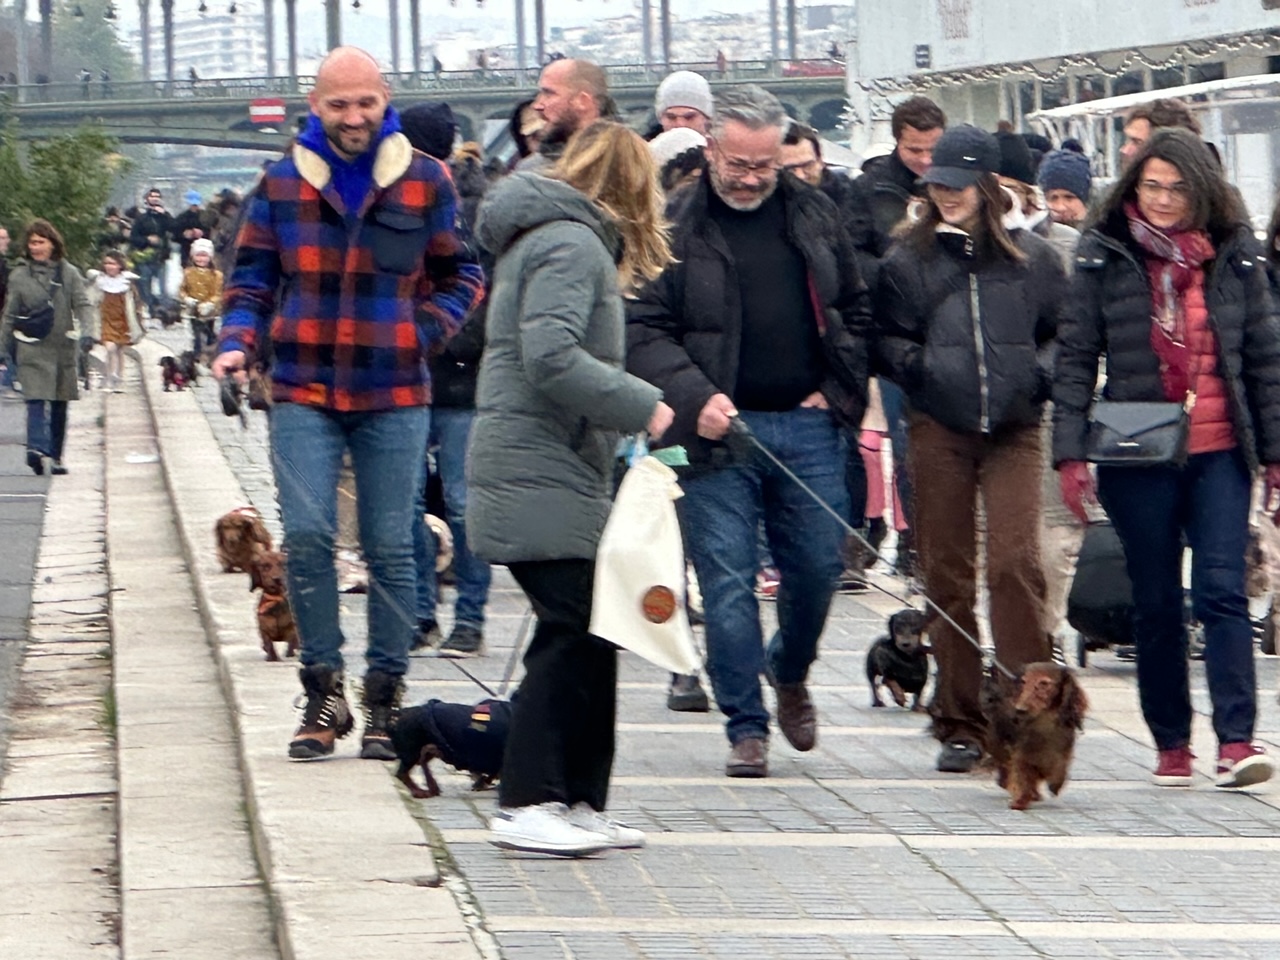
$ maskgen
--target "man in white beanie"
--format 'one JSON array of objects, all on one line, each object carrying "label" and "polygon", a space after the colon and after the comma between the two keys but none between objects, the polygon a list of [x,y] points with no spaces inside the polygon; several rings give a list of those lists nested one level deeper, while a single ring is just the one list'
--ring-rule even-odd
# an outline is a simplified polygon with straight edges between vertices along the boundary
[{"label": "man in white beanie", "polygon": [[714,111],[712,94],[709,83],[703,76],[690,71],[676,71],[664,78],[658,86],[655,98],[655,112],[664,131],[686,126],[705,136]]}]

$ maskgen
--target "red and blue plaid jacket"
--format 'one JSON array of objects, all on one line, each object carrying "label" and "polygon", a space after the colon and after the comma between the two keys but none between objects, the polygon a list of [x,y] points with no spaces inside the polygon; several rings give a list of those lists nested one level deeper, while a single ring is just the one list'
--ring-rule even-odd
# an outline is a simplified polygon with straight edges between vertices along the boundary
[{"label": "red and blue plaid jacket", "polygon": [[300,144],[269,168],[248,201],[235,266],[225,292],[219,351],[242,350],[251,356],[264,353],[264,338],[270,338],[273,399],[344,411],[372,411],[431,403],[427,356],[440,349],[483,297],[483,276],[475,257],[456,231],[457,198],[448,170],[433,158],[412,149],[402,134],[392,133],[379,143],[371,186],[359,210],[349,217],[324,158]]}]

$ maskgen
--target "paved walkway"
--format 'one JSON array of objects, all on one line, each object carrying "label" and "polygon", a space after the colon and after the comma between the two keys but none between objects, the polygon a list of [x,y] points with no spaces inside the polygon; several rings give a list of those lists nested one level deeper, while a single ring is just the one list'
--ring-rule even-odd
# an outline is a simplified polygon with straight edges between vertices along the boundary
[{"label": "paved walkway", "polygon": [[[262,662],[245,577],[219,574],[213,558],[211,523],[227,507],[248,500],[274,518],[262,417],[254,414],[248,430],[221,416],[212,382],[180,395],[158,393],[155,337],[141,351],[164,474],[197,600],[232,713],[254,846],[285,958],[517,958],[854,957],[858,958],[1097,957],[1273,958],[1280,955],[1280,928],[1271,899],[1280,874],[1280,788],[1269,785],[1249,794],[1217,792],[1208,778],[1214,747],[1206,718],[1197,720],[1198,783],[1190,790],[1158,790],[1147,782],[1153,752],[1136,711],[1132,666],[1099,653],[1083,676],[1094,705],[1065,794],[1019,814],[987,778],[934,774],[934,749],[917,714],[869,707],[862,657],[897,603],[877,596],[838,599],[812,679],[822,724],[817,750],[798,755],[775,736],[768,781],[732,781],[720,775],[727,747],[717,715],[678,715],[664,710],[665,677],[656,668],[624,655],[612,812],[649,832],[649,848],[573,862],[504,853],[484,843],[483,827],[495,796],[469,792],[465,776],[443,775],[443,797],[412,802],[391,777],[391,767],[356,759],[358,739],[343,740],[334,761],[289,765],[283,751],[296,721],[294,668]],[[523,599],[505,572],[497,573],[487,633],[490,656],[466,665],[491,685],[499,680],[523,615]],[[448,661],[415,656],[408,699],[475,700],[481,692]],[[1280,751],[1276,659],[1260,657],[1260,738]],[[351,652],[363,646],[363,598],[345,595],[342,612]],[[1207,708],[1202,667],[1193,672],[1197,709]]]}]

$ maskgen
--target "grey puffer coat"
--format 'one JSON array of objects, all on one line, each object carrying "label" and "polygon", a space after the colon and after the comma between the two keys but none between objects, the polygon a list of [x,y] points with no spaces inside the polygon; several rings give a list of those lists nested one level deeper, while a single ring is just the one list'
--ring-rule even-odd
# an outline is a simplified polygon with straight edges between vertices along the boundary
[{"label": "grey puffer coat", "polygon": [[[78,400],[77,355],[83,322],[90,309],[83,278],[76,267],[63,260],[60,287],[51,286],[57,264],[52,262],[21,261],[10,271],[7,297],[0,325],[0,347],[13,358],[16,364],[16,377],[22,384],[24,400]],[[52,299],[55,317],[52,331],[39,342],[26,337],[14,330],[15,317],[27,315]]]},{"label": "grey puffer coat", "polygon": [[662,395],[657,388],[624,372],[624,309],[617,283],[616,259],[622,240],[607,216],[579,192],[563,182],[520,171],[493,187],[480,209],[476,231],[480,242],[497,256],[487,318],[486,342],[478,377],[475,418],[467,458],[468,499],[465,516],[470,547],[478,556],[495,563],[593,558],[611,505],[611,472],[619,434],[643,430]]}]

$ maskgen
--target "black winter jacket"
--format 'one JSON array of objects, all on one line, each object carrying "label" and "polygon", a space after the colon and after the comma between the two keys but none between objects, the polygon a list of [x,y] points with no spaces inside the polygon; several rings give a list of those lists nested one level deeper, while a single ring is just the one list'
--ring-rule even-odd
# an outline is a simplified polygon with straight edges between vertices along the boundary
[{"label": "black winter jacket", "polygon": [[1042,404],[1049,396],[1053,373],[1053,341],[1067,281],[1058,254],[1042,239],[1021,229],[1011,236],[1028,258],[1020,263],[1006,257],[975,258],[971,238],[962,232],[938,232],[933,248],[923,253],[911,242],[898,243],[882,264],[875,302],[878,368],[905,391],[913,409],[958,432],[995,433],[1005,427],[1038,423]]},{"label": "black winter jacket", "polygon": [[836,207],[838,220],[847,232],[863,281],[873,290],[879,266],[878,255],[872,252],[876,245],[871,214],[864,191],[859,189],[857,180],[825,168],[818,188],[831,199]]},{"label": "black winter jacket", "polygon": [[486,299],[472,311],[459,331],[445,343],[441,352],[429,358],[433,407],[474,408],[479,364],[484,348],[489,286],[492,281],[494,256],[480,246],[474,237],[475,218],[488,186],[480,164],[472,158],[459,163],[451,163],[450,167],[459,196],[460,232],[468,244],[474,246],[485,277]]},{"label": "black winter jacket", "polygon": [[[693,464],[720,464],[730,460],[726,445],[697,437],[696,420],[708,400],[717,393],[732,394],[737,379],[742,320],[740,288],[733,259],[723,235],[708,214],[709,183],[704,179],[679,193],[670,214],[673,224],[672,247],[676,262],[628,303],[627,370],[661,388],[676,417],[662,440],[665,445],[684,445]],[[857,430],[865,410],[867,378],[867,338],[870,332],[869,300],[845,232],[837,227],[835,206],[819,190],[785,175],[777,187],[785,204],[789,239],[805,258],[811,287],[800,295],[816,297],[825,329],[822,344],[827,373],[820,388],[841,425]]]},{"label": "black winter jacket", "polygon": [[[1152,305],[1149,280],[1140,249],[1133,243],[1123,209],[1117,207],[1107,219],[1082,237],[1061,330],[1054,390],[1054,463],[1085,460],[1090,408],[1094,398],[1099,356],[1105,356],[1107,377],[1104,398],[1119,401],[1165,401],[1158,360],[1150,344]],[[1264,253],[1248,226],[1241,224],[1233,233],[1211,237],[1218,254],[1206,267],[1205,296],[1210,325],[1218,346],[1218,374],[1224,378],[1237,440],[1249,466],[1280,463],[1280,328],[1270,294]]]},{"label": "black winter jacket", "polygon": [[918,176],[903,164],[895,150],[893,154],[871,161],[861,176],[853,181],[860,197],[860,205],[865,218],[848,226],[856,247],[876,258],[883,258],[893,244],[892,231],[904,218],[911,198],[924,195],[924,188],[918,184]]}]

